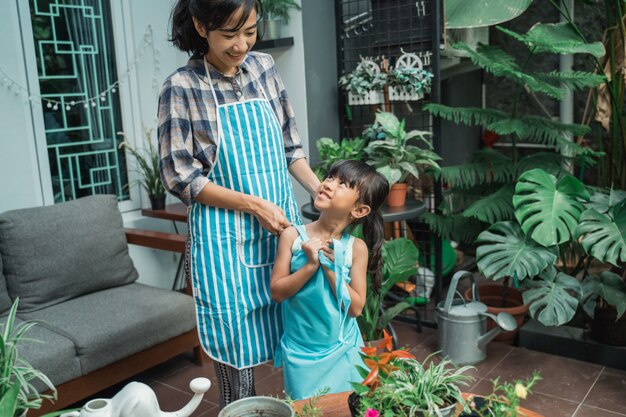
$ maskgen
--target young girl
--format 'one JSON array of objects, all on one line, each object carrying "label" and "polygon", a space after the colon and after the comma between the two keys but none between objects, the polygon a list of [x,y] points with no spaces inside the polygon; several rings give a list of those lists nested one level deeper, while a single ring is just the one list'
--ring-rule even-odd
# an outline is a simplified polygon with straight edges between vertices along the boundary
[{"label": "young girl", "polygon": [[[313,205],[320,211],[319,219],[305,226],[296,226],[286,229],[280,236],[277,256],[270,283],[271,297],[278,302],[282,302],[284,322],[284,333],[275,354],[275,367],[284,366],[285,394],[296,400],[313,396],[325,387],[331,393],[351,390],[350,381],[359,381],[360,377],[354,366],[360,362],[359,350],[363,343],[355,318],[361,314],[366,298],[366,272],[373,274],[375,288],[380,285],[381,251],[383,240],[383,222],[379,209],[389,191],[389,185],[385,178],[364,162],[351,160],[337,162],[331,166],[328,176],[319,186]],[[362,224],[365,242],[348,234],[352,227]],[[368,246],[371,251],[368,263]]]}]

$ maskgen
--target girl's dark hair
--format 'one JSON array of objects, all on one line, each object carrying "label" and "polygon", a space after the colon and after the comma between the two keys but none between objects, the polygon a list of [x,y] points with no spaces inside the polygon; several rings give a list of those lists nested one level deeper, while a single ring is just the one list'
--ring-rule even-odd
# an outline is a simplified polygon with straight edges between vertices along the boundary
[{"label": "girl's dark hair", "polygon": [[339,179],[348,184],[348,186],[357,190],[359,194],[359,203],[367,205],[372,209],[367,216],[355,220],[352,225],[362,225],[364,240],[368,247],[370,254],[368,264],[368,271],[373,279],[373,289],[378,292],[382,279],[382,265],[381,250],[384,239],[384,227],[380,208],[385,200],[390,188],[388,181],[372,167],[364,162],[356,160],[344,160],[333,163],[329,170],[329,176]]},{"label": "girl's dark hair", "polygon": [[202,55],[207,51],[208,47],[206,40],[197,33],[192,18],[194,17],[203,24],[207,31],[213,31],[224,27],[234,12],[243,7],[243,13],[233,30],[238,30],[244,25],[253,9],[257,11],[257,16],[261,16],[262,10],[260,0],[178,0],[171,13],[171,35],[170,40],[176,47],[185,52],[195,55]]}]

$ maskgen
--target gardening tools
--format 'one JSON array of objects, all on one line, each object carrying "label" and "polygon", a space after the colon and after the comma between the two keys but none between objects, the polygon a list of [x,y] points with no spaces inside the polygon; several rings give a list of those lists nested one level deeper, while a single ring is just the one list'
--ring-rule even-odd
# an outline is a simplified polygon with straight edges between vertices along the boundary
[{"label": "gardening tools", "polygon": [[[458,271],[453,277],[445,300],[437,303],[436,316],[438,327],[438,343],[441,357],[448,356],[454,364],[474,364],[486,359],[486,346],[499,332],[514,330],[517,326],[515,319],[508,313],[500,313],[496,316],[487,312],[487,306],[479,301],[479,294],[472,274],[467,271]],[[472,300],[465,300],[457,290],[457,285],[460,280],[467,277],[471,278],[472,292]],[[488,317],[494,320],[498,326],[486,333],[487,320]],[[457,294],[461,298],[454,298]]]}]

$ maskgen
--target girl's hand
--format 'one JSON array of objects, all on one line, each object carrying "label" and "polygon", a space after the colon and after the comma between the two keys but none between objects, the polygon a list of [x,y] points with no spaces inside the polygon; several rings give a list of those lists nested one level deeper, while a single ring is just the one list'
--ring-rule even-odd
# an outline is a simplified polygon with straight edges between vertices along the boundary
[{"label": "girl's hand", "polygon": [[286,217],[284,211],[277,205],[267,200],[256,197],[251,204],[250,214],[254,215],[257,220],[261,223],[261,225],[271,233],[278,236],[286,228],[290,226],[290,223]]},{"label": "girl's hand", "polygon": [[334,264],[334,252],[333,243],[332,239],[327,241],[325,245],[321,249],[326,257]]},{"label": "girl's hand", "polygon": [[319,239],[314,237],[302,243],[302,248],[306,255],[308,259],[308,263],[318,266],[319,264],[319,252],[324,246],[323,242]]}]

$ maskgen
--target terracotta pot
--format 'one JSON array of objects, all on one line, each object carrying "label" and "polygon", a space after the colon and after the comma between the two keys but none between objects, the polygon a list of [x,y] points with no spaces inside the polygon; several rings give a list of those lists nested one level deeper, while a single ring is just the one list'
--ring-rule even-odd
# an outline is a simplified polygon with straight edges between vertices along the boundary
[{"label": "terracotta pot", "polygon": [[[503,306],[503,286],[496,284],[479,284],[478,289],[479,297],[481,302],[487,305],[487,311],[492,314],[496,315],[501,312],[506,312],[512,315],[515,319],[517,323],[517,328],[512,331],[503,331],[493,340],[513,345],[520,328],[525,321],[529,307],[523,303],[522,292],[512,287],[508,287],[507,306]],[[492,319],[487,319],[487,330],[493,329],[496,325]],[[467,299],[472,299],[473,295],[470,287],[465,291],[464,296]]]},{"label": "terracotta pot", "polygon": [[408,187],[407,183],[397,183],[392,185],[390,190],[387,196],[386,202],[389,207],[401,207],[405,205]]},{"label": "terracotta pot", "polygon": [[626,313],[618,320],[616,320],[617,312],[615,308],[611,306],[605,307],[597,305],[595,309],[594,316],[591,320],[590,333],[591,338],[598,342],[610,345],[619,346],[626,346]]}]

